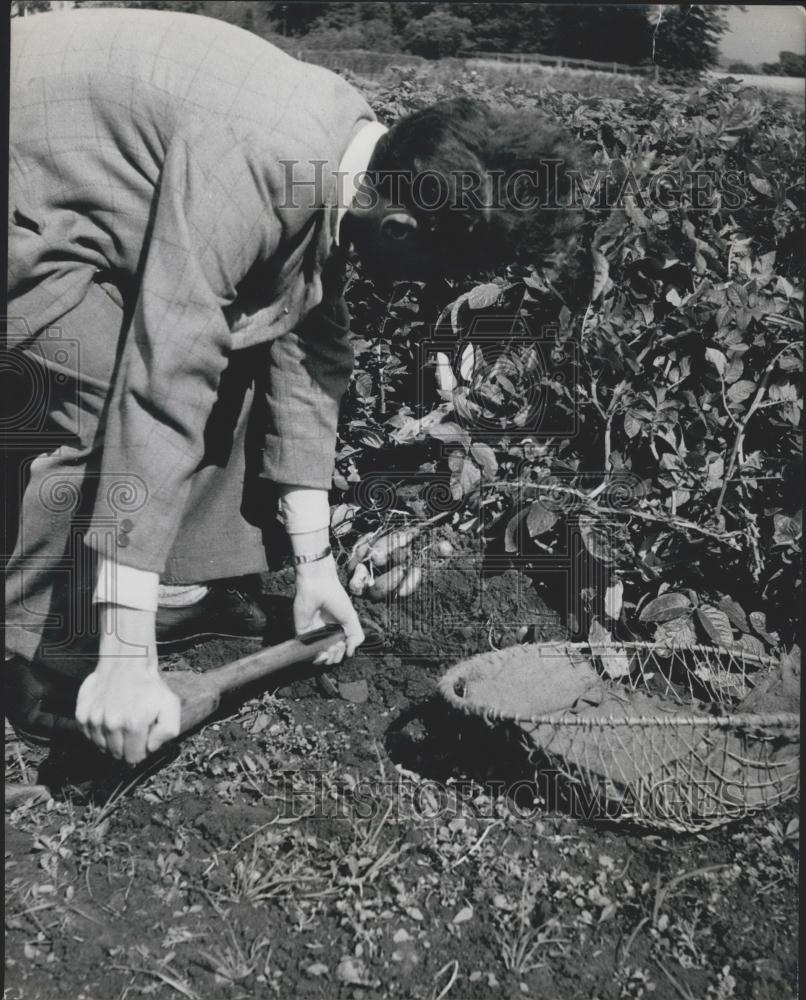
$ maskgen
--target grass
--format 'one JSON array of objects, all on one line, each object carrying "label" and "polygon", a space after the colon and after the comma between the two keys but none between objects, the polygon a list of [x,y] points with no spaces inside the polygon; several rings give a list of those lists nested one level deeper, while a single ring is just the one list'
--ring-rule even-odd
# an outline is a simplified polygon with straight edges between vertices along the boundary
[{"label": "grass", "polygon": [[[82,993],[89,1000],[144,996],[213,1000],[246,997],[330,997],[342,986],[370,997],[437,998],[536,995],[568,1000],[573,996],[739,998],[767,988],[783,996],[795,973],[797,849],[793,807],[705,837],[632,836],[577,824],[561,816],[525,815],[489,787],[470,780],[434,782],[397,769],[378,739],[386,723],[376,708],[311,697],[293,702],[266,696],[186,741],[172,763],[111,786],[97,802],[61,794],[46,802],[28,801],[7,812],[7,1000]],[[37,778],[25,747],[6,744],[10,772]],[[777,970],[775,980],[755,980],[761,955]]]},{"label": "grass", "polygon": [[[561,935],[561,926],[555,917],[535,925],[538,909],[539,887],[528,877],[524,882],[517,904],[513,909],[507,909],[497,918],[497,934],[502,962],[506,970],[521,978],[548,962],[547,953],[552,946],[565,945],[570,939]],[[554,951],[555,958],[559,951],[555,946]]]},{"label": "grass", "polygon": [[[649,87],[659,87],[651,73],[615,73],[544,66],[535,63],[511,64],[482,59],[461,59],[449,58],[429,62],[421,66],[397,66],[392,55],[388,61],[389,69],[368,73],[358,64],[354,70],[348,60],[339,67],[368,97],[381,88],[393,88],[401,78],[413,81],[417,86],[428,87],[439,86],[451,89],[466,87],[471,91],[490,92],[505,89],[515,89],[538,95],[547,90],[573,94],[582,97],[628,99],[639,95]],[[781,102],[794,112],[802,115],[804,111],[802,81],[783,78],[747,77],[746,82],[763,101]],[[706,75],[703,85],[709,81]]]},{"label": "grass", "polygon": [[641,73],[629,74],[552,67],[533,64],[514,65],[479,59],[471,59],[466,61],[446,61],[436,64],[433,76],[441,82],[464,77],[491,87],[515,86],[538,90],[548,86],[556,90],[565,91],[587,96],[618,97],[631,96],[640,91],[653,79]]},{"label": "grass", "polygon": [[366,74],[349,70],[348,74],[362,91],[369,95],[377,89],[393,86],[401,75],[420,86],[442,86],[451,88],[465,84],[472,89],[497,90],[504,88],[520,88],[537,93],[546,88],[586,96],[626,98],[636,95],[648,84],[650,78],[640,75],[630,75],[567,69],[557,69],[533,64],[521,66],[477,60],[444,59],[419,67],[398,68],[394,66],[382,73]]},{"label": "grass", "polygon": [[219,947],[200,951],[200,962],[212,972],[218,984],[238,984],[254,975],[261,981],[268,979],[270,973],[271,951],[271,939],[265,935],[253,936],[245,946],[240,942],[235,931],[230,925],[225,930],[225,940]]}]

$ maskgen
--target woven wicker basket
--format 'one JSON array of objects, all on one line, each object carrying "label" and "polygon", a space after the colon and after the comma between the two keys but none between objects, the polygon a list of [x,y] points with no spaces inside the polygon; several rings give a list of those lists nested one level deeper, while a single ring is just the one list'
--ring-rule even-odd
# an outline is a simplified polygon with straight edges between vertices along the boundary
[{"label": "woven wicker basket", "polygon": [[[739,702],[778,665],[776,660],[739,651],[705,646],[670,649],[647,643],[626,643],[615,647],[629,658],[629,673],[618,680],[602,679],[604,700],[598,705],[546,715],[526,715],[524,705],[482,704],[465,685],[468,661],[447,670],[440,683],[441,694],[459,710],[484,717],[490,725],[513,724],[519,727],[539,784],[549,776],[558,778],[566,797],[589,818],[604,818],[648,827],[690,832],[716,827],[798,795],[800,714],[792,712],[746,714],[735,710]],[[587,643],[569,643],[560,648],[571,657],[596,665],[605,649],[611,654],[614,647],[592,647]],[[544,649],[547,656],[558,655],[558,645],[534,644],[536,664]]]}]

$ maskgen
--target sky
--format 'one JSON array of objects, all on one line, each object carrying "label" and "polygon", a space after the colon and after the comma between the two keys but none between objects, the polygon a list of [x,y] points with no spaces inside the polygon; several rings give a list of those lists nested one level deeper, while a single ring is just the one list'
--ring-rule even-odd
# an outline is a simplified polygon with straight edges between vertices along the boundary
[{"label": "sky", "polygon": [[748,5],[743,13],[738,6],[732,6],[727,13],[730,27],[722,39],[721,51],[726,60],[742,60],[752,64],[777,61],[779,51],[784,50],[802,53],[806,50],[806,7],[799,5]]}]

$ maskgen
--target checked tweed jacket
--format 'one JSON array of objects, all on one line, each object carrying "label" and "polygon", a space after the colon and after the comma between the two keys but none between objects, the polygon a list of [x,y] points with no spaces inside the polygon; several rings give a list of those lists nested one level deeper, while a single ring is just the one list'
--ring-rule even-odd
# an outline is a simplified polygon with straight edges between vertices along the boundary
[{"label": "checked tweed jacket", "polygon": [[[149,496],[135,518],[121,563],[159,573],[176,533],[192,477],[204,454],[204,431],[230,351],[266,343],[270,371],[262,474],[276,482],[321,488],[331,486],[338,410],[353,364],[343,300],[332,302],[321,279],[333,242],[340,161],[352,138],[375,117],[362,95],[334,73],[298,61],[249,32],[206,17],[144,10],[93,9],[15,19],[12,30],[10,122],[9,290],[10,343],[23,349],[83,300],[92,282],[101,280],[118,293],[126,323],[106,414],[101,474],[124,470],[146,482]],[[93,517],[100,520],[114,515],[99,494]]]}]

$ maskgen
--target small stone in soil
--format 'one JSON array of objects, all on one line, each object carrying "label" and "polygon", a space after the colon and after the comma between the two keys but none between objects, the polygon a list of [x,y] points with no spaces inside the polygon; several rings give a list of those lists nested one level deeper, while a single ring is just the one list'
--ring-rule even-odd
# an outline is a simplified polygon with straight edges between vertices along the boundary
[{"label": "small stone in soil", "polygon": [[339,694],[342,699],[358,704],[362,704],[366,702],[369,696],[367,680],[349,681],[340,682],[338,686]]}]

